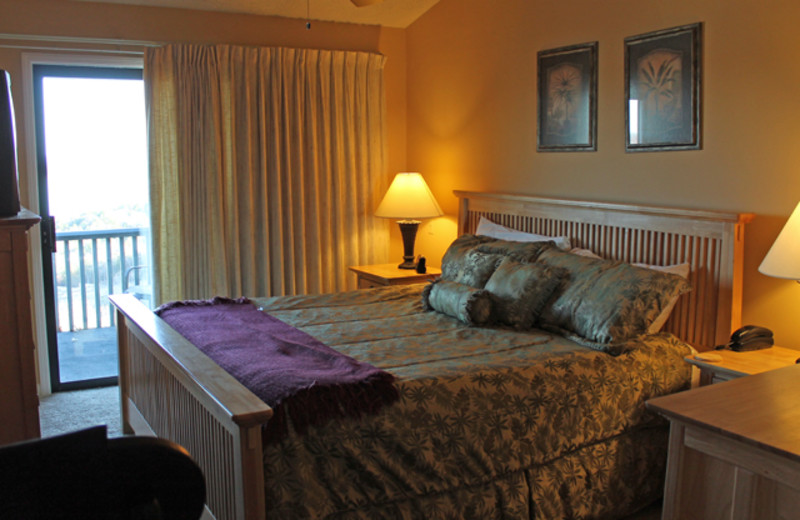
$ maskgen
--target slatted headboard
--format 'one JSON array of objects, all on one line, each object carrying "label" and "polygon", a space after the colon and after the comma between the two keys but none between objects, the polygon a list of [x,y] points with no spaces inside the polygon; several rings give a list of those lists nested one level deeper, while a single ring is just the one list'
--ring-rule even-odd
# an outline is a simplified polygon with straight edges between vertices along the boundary
[{"label": "slatted headboard", "polygon": [[727,342],[731,332],[741,325],[742,274],[744,227],[754,216],[747,213],[732,213],[544,198],[520,195],[454,191],[459,200],[459,234],[474,232],[481,215],[501,225],[522,231],[552,236],[568,236],[574,247],[589,249],[604,258],[658,265],[669,265],[687,262],[691,265],[690,280],[693,290],[681,297],[664,329],[685,340],[700,350],[706,350]]}]

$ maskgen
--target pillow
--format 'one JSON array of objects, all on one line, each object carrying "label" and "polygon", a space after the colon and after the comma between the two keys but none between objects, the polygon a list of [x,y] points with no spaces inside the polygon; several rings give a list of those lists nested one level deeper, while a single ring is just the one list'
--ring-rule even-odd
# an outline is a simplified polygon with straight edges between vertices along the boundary
[{"label": "pillow", "polygon": [[[655,265],[640,263],[632,263],[631,265],[642,268],[652,269],[664,272],[676,274],[686,279],[688,277],[690,270],[690,265],[686,263],[664,266]],[[576,247],[569,250],[570,253],[581,256],[598,259],[602,258],[591,250]]]},{"label": "pillow", "polygon": [[690,271],[690,264],[686,263],[664,266],[652,265],[640,263],[634,263],[630,264],[637,267],[656,270],[661,272],[675,274],[680,276],[685,279],[687,279]]},{"label": "pillow", "polygon": [[[690,270],[690,265],[687,263],[664,266],[653,265],[641,263],[634,263],[630,265],[642,268],[651,269],[663,272],[676,274],[687,280]],[[659,332],[663,327],[675,306],[680,295],[675,295],[671,302],[667,304],[659,315],[653,322],[648,329],[648,333],[653,334]],[[602,258],[589,249],[573,248],[568,252],[578,255],[593,258]]]},{"label": "pillow", "polygon": [[505,256],[510,256],[519,261],[528,262],[534,262],[543,249],[557,246],[551,241],[524,242],[493,239],[490,241],[481,243],[475,247],[476,251],[489,254],[497,254]]},{"label": "pillow", "polygon": [[511,326],[517,329],[529,329],[536,323],[544,305],[559,285],[566,272],[562,269],[548,267],[542,264],[519,262],[507,256],[500,264],[488,281],[485,288],[491,295],[493,311],[493,321]]},{"label": "pillow", "polygon": [[473,249],[469,251],[463,256],[463,260],[453,274],[453,278],[442,277],[445,279],[479,289],[483,289],[486,283],[504,257],[498,254],[487,254]]},{"label": "pillow", "polygon": [[[635,263],[634,266],[678,275],[687,280],[690,272],[690,264],[686,263],[667,266],[660,266]],[[675,306],[680,295],[678,294],[667,304],[659,315],[649,327],[647,332],[651,334],[657,333],[661,330],[671,314]]]},{"label": "pillow", "polygon": [[569,276],[562,287],[546,305],[541,318],[542,327],[550,330],[571,332],[586,340],[592,347],[615,353],[620,351],[620,344],[646,332],[671,301],[690,289],[688,282],[679,276],[650,269],[644,269],[623,263],[583,257],[552,249],[542,251],[538,261],[552,267],[561,267],[567,270]]},{"label": "pillow", "polygon": [[481,325],[488,322],[492,313],[492,302],[487,291],[478,289],[454,282],[439,279],[428,284],[424,289],[422,294],[424,310],[434,310],[455,318],[468,325]]},{"label": "pillow", "polygon": [[569,250],[570,253],[573,254],[590,258],[600,259],[601,257],[589,249],[579,248],[576,247]]},{"label": "pillow", "polygon": [[442,269],[442,278],[446,280],[454,280],[457,274],[464,264],[466,253],[473,249],[480,244],[493,241],[493,239],[489,237],[466,234],[454,240],[448,248],[442,258],[441,271]]},{"label": "pillow", "polygon": [[519,231],[497,224],[481,216],[475,234],[504,240],[520,242],[530,242],[553,241],[561,250],[569,250],[571,246],[568,237],[551,237]]}]

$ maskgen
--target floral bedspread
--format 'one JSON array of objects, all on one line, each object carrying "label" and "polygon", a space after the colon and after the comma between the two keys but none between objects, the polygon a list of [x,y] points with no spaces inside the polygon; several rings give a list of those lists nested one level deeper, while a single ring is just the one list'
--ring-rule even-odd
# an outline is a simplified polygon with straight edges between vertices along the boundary
[{"label": "floral bedspread", "polygon": [[611,518],[628,513],[661,495],[666,448],[666,423],[643,408],[648,398],[689,388],[690,368],[682,359],[691,349],[668,333],[643,337],[630,351],[617,357],[584,347],[563,338],[537,330],[522,333],[511,329],[467,327],[451,317],[421,309],[421,285],[364,290],[326,295],[253,299],[264,311],[308,333],[337,350],[395,374],[401,399],[376,415],[332,422],[264,448],[267,518],[475,518]]}]

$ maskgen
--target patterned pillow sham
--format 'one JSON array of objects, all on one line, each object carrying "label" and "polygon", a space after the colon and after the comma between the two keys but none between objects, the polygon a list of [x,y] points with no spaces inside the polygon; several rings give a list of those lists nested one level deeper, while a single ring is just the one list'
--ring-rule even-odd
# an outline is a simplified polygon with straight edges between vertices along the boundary
[{"label": "patterned pillow sham", "polygon": [[[632,263],[633,266],[638,267],[676,274],[687,280],[690,273],[690,265],[686,263],[663,266],[640,263]],[[661,312],[649,327],[647,332],[651,334],[657,333],[661,330],[671,314],[676,304],[680,294],[676,294],[672,300],[663,308]],[[602,258],[591,250],[579,248],[573,248],[569,252],[577,255],[599,259]]]},{"label": "patterned pillow sham", "polygon": [[[690,272],[690,263],[677,264],[666,266],[660,266],[634,263],[633,266],[660,271],[666,273],[670,273],[675,274],[683,278],[688,280]],[[667,304],[649,327],[647,332],[651,334],[659,332],[663,327],[670,316],[676,304],[680,294],[676,294],[674,298]]]},{"label": "patterned pillow sham", "polygon": [[442,272],[441,279],[462,284],[479,289],[482,289],[504,256],[498,254],[490,254],[481,252],[474,248],[466,250],[457,257],[452,257],[446,262],[443,260]]},{"label": "patterned pillow sham", "polygon": [[489,237],[465,234],[454,240],[448,248],[442,258],[442,266],[441,264],[442,273],[441,277],[445,280],[455,280],[466,261],[465,256],[470,251],[480,244],[493,241],[493,239]]},{"label": "patterned pillow sham", "polygon": [[558,268],[552,268],[542,264],[519,262],[510,257],[506,257],[500,264],[488,281],[485,288],[491,294],[493,313],[492,321],[508,325],[517,329],[529,329],[536,323],[545,304],[559,285],[566,274],[565,270]]},{"label": "patterned pillow sham", "polygon": [[492,301],[487,291],[450,281],[438,279],[432,282],[425,287],[422,294],[423,306],[424,310],[433,310],[455,318],[468,325],[482,325],[489,322],[492,312]]},{"label": "patterned pillow sham", "polygon": [[511,256],[518,261],[529,262],[534,262],[544,249],[554,247],[558,247],[551,241],[523,242],[495,239],[490,241],[481,243],[475,246],[475,250],[483,253],[492,254],[498,254],[506,256]]},{"label": "patterned pillow sham", "polygon": [[520,242],[501,240],[486,236],[465,234],[459,237],[449,246],[442,259],[442,279],[465,284],[478,288],[482,288],[504,256],[512,256],[516,259],[522,261],[533,262],[544,248],[557,247],[551,242]]},{"label": "patterned pillow sham", "polygon": [[654,270],[638,268],[628,264],[584,257],[559,251],[553,248],[543,251],[538,261],[553,267],[561,267],[567,270],[569,278],[546,306],[541,317],[542,328],[573,333],[585,339],[589,346],[615,353],[619,351],[619,344],[647,332],[649,327],[671,301],[690,289],[688,282],[679,276]]}]

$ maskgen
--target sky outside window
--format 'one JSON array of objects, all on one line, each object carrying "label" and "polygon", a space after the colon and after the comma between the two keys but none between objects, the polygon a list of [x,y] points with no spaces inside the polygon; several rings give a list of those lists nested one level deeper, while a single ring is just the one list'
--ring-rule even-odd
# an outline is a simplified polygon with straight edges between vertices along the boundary
[{"label": "sky outside window", "polygon": [[143,80],[44,77],[43,90],[50,213],[55,216],[58,231],[83,229],[75,222],[81,217],[92,215],[92,229],[106,229],[132,227],[148,227],[148,192],[146,128]]}]

